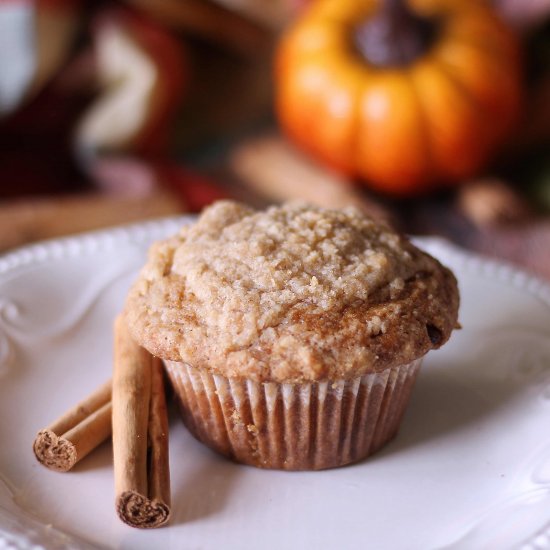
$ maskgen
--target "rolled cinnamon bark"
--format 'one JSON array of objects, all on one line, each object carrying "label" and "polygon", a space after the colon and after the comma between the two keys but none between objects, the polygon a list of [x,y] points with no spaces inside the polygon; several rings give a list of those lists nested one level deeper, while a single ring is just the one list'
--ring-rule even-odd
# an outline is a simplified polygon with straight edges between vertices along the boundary
[{"label": "rolled cinnamon bark", "polygon": [[342,176],[319,167],[298,152],[277,134],[264,134],[243,143],[233,150],[229,158],[229,169],[242,183],[270,200],[280,201],[295,200],[302,200],[328,208],[343,208],[349,206],[355,206],[377,220],[392,223],[392,215],[384,206],[364,191],[360,191]]},{"label": "rolled cinnamon bark", "polygon": [[141,528],[155,528],[167,523],[170,515],[170,502],[168,448],[168,425],[161,363],[133,341],[123,318],[119,316],[115,323],[115,347],[113,389],[113,449],[116,499],[116,511],[121,520],[131,526]]},{"label": "rolled cinnamon bark", "polygon": [[101,443],[108,438],[111,433],[111,381],[109,380],[94,392],[63,415],[49,426],[38,432],[33,445],[33,450],[39,462],[50,469],[63,472],[70,470],[73,466]]}]

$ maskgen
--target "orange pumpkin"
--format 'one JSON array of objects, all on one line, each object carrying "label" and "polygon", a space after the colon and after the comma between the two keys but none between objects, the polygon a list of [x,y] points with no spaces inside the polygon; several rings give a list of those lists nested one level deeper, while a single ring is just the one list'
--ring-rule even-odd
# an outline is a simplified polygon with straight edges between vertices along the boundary
[{"label": "orange pumpkin", "polygon": [[325,163],[351,176],[363,179],[370,186],[385,193],[404,196],[424,192],[438,185],[456,182],[477,172],[510,134],[520,112],[521,80],[518,44],[514,35],[496,16],[490,7],[477,0],[413,0],[407,10],[402,2],[387,0],[382,8],[374,0],[320,0],[312,3],[304,14],[283,36],[278,49],[276,71],[278,118],[283,128],[294,141]]}]

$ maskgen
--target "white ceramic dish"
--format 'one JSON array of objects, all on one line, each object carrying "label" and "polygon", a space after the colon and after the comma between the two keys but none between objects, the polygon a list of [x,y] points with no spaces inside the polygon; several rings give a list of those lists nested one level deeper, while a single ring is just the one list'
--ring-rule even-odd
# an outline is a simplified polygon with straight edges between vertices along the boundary
[{"label": "white ceramic dish", "polygon": [[175,414],[171,420],[170,449],[174,519],[167,528],[142,532],[123,525],[115,516],[110,444],[105,444],[67,475],[49,471],[37,464],[30,449],[35,433],[111,375],[111,323],[151,241],[176,231],[183,220],[170,219],[31,246],[0,258],[0,548],[43,548],[285,549],[463,549],[550,548],[550,286],[514,269],[461,252],[438,240],[419,240],[420,244],[453,268],[459,279],[462,295],[461,320],[464,326],[441,351],[428,355],[399,435],[388,447],[363,463],[331,471],[303,473],[267,471],[236,465],[210,452],[189,435]]}]

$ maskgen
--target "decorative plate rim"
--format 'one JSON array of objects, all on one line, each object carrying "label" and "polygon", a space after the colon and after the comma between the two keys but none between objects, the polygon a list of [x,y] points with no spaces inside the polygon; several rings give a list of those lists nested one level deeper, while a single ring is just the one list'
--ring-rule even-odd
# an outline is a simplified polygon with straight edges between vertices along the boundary
[{"label": "decorative plate rim", "polygon": [[[192,223],[196,216],[188,213],[188,215],[168,217],[109,228],[44,241],[24,246],[0,255],[0,285],[19,272],[52,261],[92,254],[112,249],[123,244],[143,244],[177,231],[183,225]],[[443,238],[418,236],[413,238],[415,244],[455,269],[510,285],[515,288],[526,292],[550,308],[550,283],[541,278],[505,261],[491,258],[463,249]],[[36,543],[32,536],[26,538],[14,521],[14,526],[0,524],[0,549],[15,549],[28,550],[48,547]],[[550,549],[550,521],[521,545],[522,550]],[[67,544],[64,548],[81,547],[90,547],[87,543],[72,536],[66,536],[61,530],[53,530],[51,543],[59,547],[59,537],[63,538]],[[31,525],[32,519],[27,526],[31,534],[39,525]]]}]

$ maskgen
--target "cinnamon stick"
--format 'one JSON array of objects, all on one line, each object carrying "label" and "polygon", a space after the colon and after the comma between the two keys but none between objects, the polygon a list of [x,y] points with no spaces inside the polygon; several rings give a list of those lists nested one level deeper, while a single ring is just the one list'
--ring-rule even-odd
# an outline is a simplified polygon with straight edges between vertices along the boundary
[{"label": "cinnamon stick", "polygon": [[144,528],[159,527],[168,521],[170,514],[170,500],[168,450],[168,424],[161,363],[133,341],[123,318],[119,316],[115,323],[115,347],[113,389],[113,445],[116,504],[117,513],[122,521],[133,527]]},{"label": "cinnamon stick", "polygon": [[264,134],[245,142],[234,149],[229,158],[229,169],[242,183],[270,200],[280,201],[293,200],[302,200],[328,208],[342,208],[348,206],[355,206],[374,218],[386,222],[391,222],[392,214],[375,199],[355,188],[343,177],[319,166],[302,155],[281,137],[275,134]]},{"label": "cinnamon stick", "polygon": [[41,464],[53,470],[64,472],[68,471],[78,462],[111,435],[111,381],[108,381],[86,398],[68,411],[52,424],[38,432],[33,445],[33,449],[36,457]]}]

